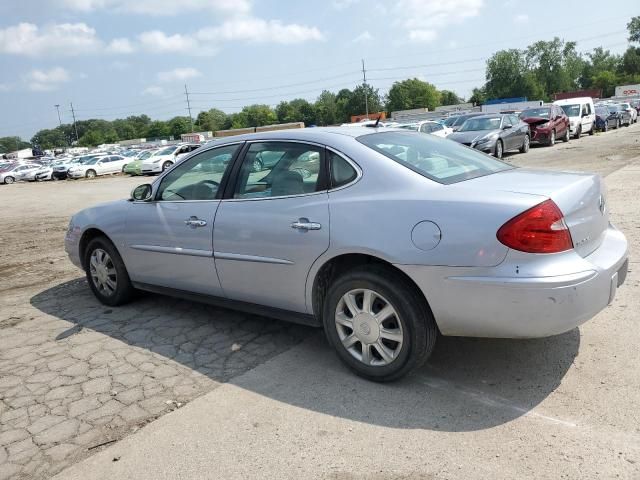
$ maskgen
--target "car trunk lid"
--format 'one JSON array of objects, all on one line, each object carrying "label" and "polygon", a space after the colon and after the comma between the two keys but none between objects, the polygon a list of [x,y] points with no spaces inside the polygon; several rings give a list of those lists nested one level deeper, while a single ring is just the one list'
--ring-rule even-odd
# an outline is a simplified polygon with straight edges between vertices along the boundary
[{"label": "car trunk lid", "polygon": [[575,250],[584,257],[593,252],[601,243],[609,222],[605,187],[600,175],[581,173],[542,171],[518,168],[467,181],[470,186],[493,189],[499,191],[506,191],[540,196],[541,203],[546,198],[553,200],[562,212],[570,232]]}]

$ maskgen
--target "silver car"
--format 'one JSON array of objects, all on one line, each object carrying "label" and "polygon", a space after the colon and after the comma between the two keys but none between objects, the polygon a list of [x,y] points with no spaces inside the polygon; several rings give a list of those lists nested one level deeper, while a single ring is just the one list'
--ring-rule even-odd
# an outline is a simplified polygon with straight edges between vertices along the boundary
[{"label": "silver car", "polygon": [[[610,224],[604,186],[599,175],[549,172],[515,168],[489,156],[438,137],[394,129],[336,127],[270,132],[221,139],[201,148],[166,171],[153,182],[135,188],[130,199],[91,207],[72,217],[66,237],[66,249],[73,263],[84,270],[96,298],[108,305],[120,305],[131,299],[135,289],[187,298],[324,328],[339,357],[358,374],[377,381],[396,379],[423,363],[432,351],[437,335],[525,338],[557,335],[585,322],[611,303],[627,272],[627,242],[623,234]],[[256,172],[255,159],[267,154],[275,161]],[[313,156],[320,166],[312,172],[306,165]]]}]

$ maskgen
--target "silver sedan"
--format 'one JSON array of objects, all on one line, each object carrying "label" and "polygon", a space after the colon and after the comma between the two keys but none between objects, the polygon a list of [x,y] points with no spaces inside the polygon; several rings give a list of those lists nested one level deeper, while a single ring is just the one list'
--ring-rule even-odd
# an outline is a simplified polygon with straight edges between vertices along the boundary
[{"label": "silver sedan", "polygon": [[[126,303],[137,289],[191,299],[324,328],[326,335],[342,360],[358,374],[376,381],[397,379],[428,359],[438,335],[521,338],[551,336],[577,327],[611,303],[627,272],[627,242],[623,234],[610,224],[604,185],[599,175],[549,172],[516,168],[484,154],[434,136],[398,130],[362,127],[292,130],[233,137],[207,144],[165,172],[152,183],[134,188],[131,198],[86,209],[71,218],[65,245],[72,262],[85,271],[90,288],[101,302],[111,306]],[[268,159],[263,169],[254,169],[256,158]]]}]

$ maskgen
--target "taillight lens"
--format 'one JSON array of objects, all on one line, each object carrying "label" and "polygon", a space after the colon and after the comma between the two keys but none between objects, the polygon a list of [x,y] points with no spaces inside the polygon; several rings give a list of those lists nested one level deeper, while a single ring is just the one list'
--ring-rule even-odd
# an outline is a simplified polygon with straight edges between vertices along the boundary
[{"label": "taillight lens", "polygon": [[498,230],[497,235],[498,240],[509,248],[530,253],[556,253],[572,249],[573,245],[570,233],[562,213],[556,204],[551,200],[546,200],[513,218],[507,222]]}]

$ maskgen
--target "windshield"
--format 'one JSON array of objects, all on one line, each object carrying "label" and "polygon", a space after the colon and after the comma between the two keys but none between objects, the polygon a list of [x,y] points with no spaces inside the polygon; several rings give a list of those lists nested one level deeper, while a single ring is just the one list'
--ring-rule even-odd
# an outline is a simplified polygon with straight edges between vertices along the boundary
[{"label": "windshield", "polygon": [[550,112],[550,108],[537,108],[535,109],[528,109],[524,111],[520,114],[520,118],[529,118],[534,117],[545,118],[549,118]]},{"label": "windshield", "polygon": [[597,115],[608,115],[609,112],[607,108],[605,107],[597,107],[595,110]]},{"label": "windshield", "polygon": [[451,127],[458,118],[457,116],[453,116],[448,118],[444,121],[444,125],[448,127]]},{"label": "windshield", "polygon": [[398,125],[397,128],[401,128],[402,129],[415,131],[418,130],[418,124],[406,124],[402,125]]},{"label": "windshield", "polygon": [[152,151],[145,151],[141,153],[136,157],[140,160],[143,160],[152,156],[154,152]]},{"label": "windshield", "polygon": [[395,131],[363,135],[356,138],[359,142],[412,170],[430,179],[443,184],[450,184],[514,168],[507,164],[476,151],[464,147],[454,142],[435,136]]},{"label": "windshield", "polygon": [[464,122],[458,132],[470,131],[491,130],[500,129],[501,118],[499,117],[494,117],[490,118],[470,118]]},{"label": "windshield", "polygon": [[620,109],[621,108],[617,105],[611,105],[607,107],[610,113],[614,113],[619,111]]},{"label": "windshield", "polygon": [[175,146],[171,146],[163,149],[155,153],[157,154],[154,155],[168,155],[173,153],[176,148]]},{"label": "windshield", "polygon": [[578,104],[571,104],[569,105],[561,105],[561,107],[567,116],[571,117],[575,117],[580,116],[580,105]]}]

